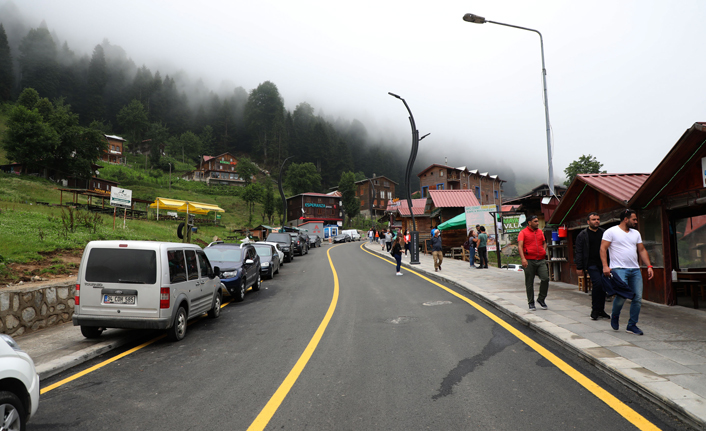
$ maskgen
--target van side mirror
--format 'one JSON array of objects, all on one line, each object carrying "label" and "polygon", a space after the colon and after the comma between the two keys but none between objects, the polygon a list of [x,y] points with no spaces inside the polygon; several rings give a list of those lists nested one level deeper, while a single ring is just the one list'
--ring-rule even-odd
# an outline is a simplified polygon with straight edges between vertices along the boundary
[{"label": "van side mirror", "polygon": [[221,275],[221,271],[219,267],[218,266],[214,266],[212,270],[210,276],[211,279],[215,279],[213,278],[218,277]]}]

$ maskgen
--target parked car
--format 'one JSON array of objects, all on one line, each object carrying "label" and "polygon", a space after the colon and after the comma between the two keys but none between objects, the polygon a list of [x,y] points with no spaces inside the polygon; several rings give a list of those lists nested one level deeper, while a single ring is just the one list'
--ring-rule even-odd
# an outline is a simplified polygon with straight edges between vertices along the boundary
[{"label": "parked car", "polygon": [[505,269],[512,271],[521,271],[525,270],[523,268],[520,264],[509,264],[505,266],[504,265]]},{"label": "parked car", "polygon": [[361,240],[361,236],[359,232],[355,229],[351,229],[343,231],[342,232],[342,233],[347,234],[351,237],[351,239],[355,241],[359,241]]},{"label": "parked car", "polygon": [[343,233],[343,234],[345,237],[345,242],[351,242],[352,240],[352,239],[351,235],[347,233]]},{"label": "parked car", "polygon": [[340,234],[333,237],[333,243],[342,243],[349,242],[349,238],[347,235],[343,234]]},{"label": "parked car", "polygon": [[321,247],[321,239],[318,235],[314,234],[310,235],[309,236],[309,243],[311,247]]},{"label": "parked car", "polygon": [[296,232],[288,232],[288,233],[292,239],[292,242],[295,253],[297,253],[301,256],[308,253],[308,245],[300,235]]},{"label": "parked car", "polygon": [[280,266],[284,264],[285,260],[285,254],[282,249],[281,245],[279,243],[273,242],[262,241],[257,244],[268,244],[274,246],[277,253],[279,257],[279,260]]},{"label": "parked car", "polygon": [[294,244],[291,235],[285,231],[281,233],[270,233],[267,238],[267,242],[275,242],[280,244],[282,250],[286,256],[284,262],[290,262],[294,259],[294,255],[295,251]]},{"label": "parked car", "polygon": [[221,272],[220,280],[223,285],[236,302],[244,301],[246,289],[251,286],[253,291],[259,291],[261,284],[261,277],[260,273],[261,267],[260,259],[253,245],[249,243],[239,244],[213,244],[203,250],[214,265],[218,265]]},{"label": "parked car", "polygon": [[260,273],[270,279],[274,278],[275,274],[279,273],[280,260],[279,256],[274,246],[262,243],[252,243],[260,259],[261,268]]},{"label": "parked car", "polygon": [[40,386],[39,378],[33,361],[27,353],[23,351],[11,336],[4,334],[0,334],[0,381],[0,411],[3,413],[1,430],[24,430],[28,422],[38,409]]},{"label": "parked car", "polygon": [[144,241],[91,241],[85,248],[80,266],[76,288],[73,324],[81,327],[82,334],[88,338],[98,338],[105,328],[166,329],[168,338],[174,341],[182,340],[186,333],[188,320],[208,312],[210,318],[216,318],[220,315],[222,300],[221,282],[218,278],[219,267],[212,267],[207,256],[199,246],[191,244]]}]

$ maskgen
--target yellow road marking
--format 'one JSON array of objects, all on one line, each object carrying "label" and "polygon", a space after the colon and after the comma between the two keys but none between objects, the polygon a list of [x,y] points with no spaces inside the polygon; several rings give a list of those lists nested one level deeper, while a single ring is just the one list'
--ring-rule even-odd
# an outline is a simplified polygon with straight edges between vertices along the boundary
[{"label": "yellow road marking", "polygon": [[[407,271],[441,288],[472,306],[508,331],[552,363],[558,368],[609,406],[631,423],[641,430],[659,430],[659,428],[611,394],[552,353],[477,303],[413,270],[406,268]],[[361,244],[360,248],[367,253],[380,259],[392,265],[397,264],[367,250]]]},{"label": "yellow road marking", "polygon": [[[39,394],[42,395],[50,391],[66,384],[70,382],[93,372],[109,364],[135,352],[157,341],[166,337],[165,333],[138,346],[124,352],[109,359],[80,372],[70,376],[60,381],[41,389]],[[203,318],[202,316],[188,323],[190,325],[197,322]],[[232,302],[232,300],[221,305],[221,308],[223,308]]]},{"label": "yellow road marking", "polygon": [[327,312],[311,340],[298,360],[283,382],[249,427],[247,431],[263,430],[267,425],[281,404],[284,400],[310,359],[319,343],[335,310],[339,294],[339,283],[336,271],[330,255],[330,250],[338,246],[332,246],[327,252],[329,263],[333,274],[334,284],[334,290],[332,299]]}]

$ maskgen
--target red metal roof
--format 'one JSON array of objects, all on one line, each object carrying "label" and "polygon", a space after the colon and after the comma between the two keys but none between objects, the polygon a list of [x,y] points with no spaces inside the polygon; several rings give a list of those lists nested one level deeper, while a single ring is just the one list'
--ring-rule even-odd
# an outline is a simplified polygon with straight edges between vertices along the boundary
[{"label": "red metal roof", "polygon": [[501,208],[501,212],[510,212],[514,211],[521,206],[519,205],[502,205]]},{"label": "red metal roof", "polygon": [[440,208],[475,206],[479,206],[480,204],[472,190],[429,190],[429,195],[433,202],[435,207]]},{"label": "red metal roof", "polygon": [[[389,203],[387,211],[399,211],[400,216],[409,217],[411,216],[406,198],[405,200],[401,200],[396,203],[397,205]],[[424,214],[425,207],[427,199],[412,199],[412,203],[415,216]]]},{"label": "red metal roof", "polygon": [[646,181],[650,174],[639,173],[637,174],[578,174],[581,180],[597,190],[609,196],[623,204],[626,204],[640,187]]}]

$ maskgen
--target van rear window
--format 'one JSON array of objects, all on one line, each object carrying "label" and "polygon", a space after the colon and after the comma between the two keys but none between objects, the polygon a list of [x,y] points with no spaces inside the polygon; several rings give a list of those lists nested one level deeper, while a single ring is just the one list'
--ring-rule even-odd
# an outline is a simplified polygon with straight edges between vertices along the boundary
[{"label": "van rear window", "polygon": [[90,252],[85,273],[86,282],[141,284],[155,284],[157,276],[156,251],[150,250],[120,249],[112,249],[94,248]]}]

